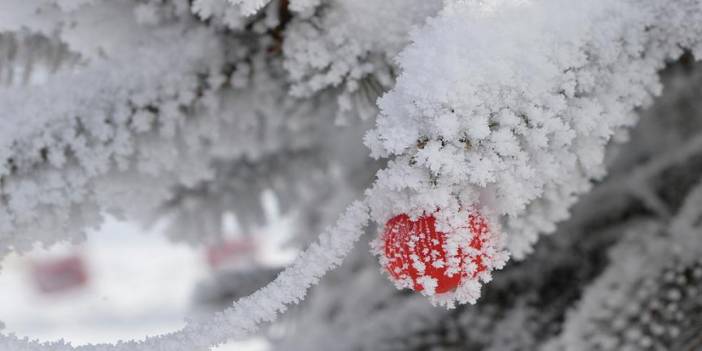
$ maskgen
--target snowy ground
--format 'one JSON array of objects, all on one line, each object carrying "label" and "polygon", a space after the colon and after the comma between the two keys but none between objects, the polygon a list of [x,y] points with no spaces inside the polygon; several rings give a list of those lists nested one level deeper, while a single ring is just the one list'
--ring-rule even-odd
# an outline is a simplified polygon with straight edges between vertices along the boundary
[{"label": "snowy ground", "polygon": [[[101,230],[90,235],[88,241],[79,247],[64,245],[47,250],[35,249],[31,254],[20,257],[13,255],[4,260],[0,275],[0,319],[4,324],[4,331],[43,340],[53,340],[64,338],[76,344],[103,342],[113,342],[119,339],[132,339],[177,330],[184,325],[183,319],[192,309],[192,295],[195,284],[211,274],[202,251],[183,245],[173,244],[160,234],[158,226],[147,233],[136,225],[110,219]],[[77,253],[83,257],[89,272],[89,281],[85,288],[49,295],[40,293],[31,275],[31,262],[54,257],[60,257]],[[218,350],[258,351],[267,349],[266,342],[260,338],[233,343]],[[268,246],[268,260],[288,261],[291,253],[277,252]],[[264,231],[281,233],[279,225]]]}]

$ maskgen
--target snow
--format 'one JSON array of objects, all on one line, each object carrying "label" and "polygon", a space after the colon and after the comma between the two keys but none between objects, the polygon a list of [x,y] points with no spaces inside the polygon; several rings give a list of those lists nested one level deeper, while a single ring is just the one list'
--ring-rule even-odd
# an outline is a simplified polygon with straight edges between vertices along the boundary
[{"label": "snow", "polygon": [[[676,32],[679,23],[695,23],[699,12],[687,11],[689,2],[635,2],[587,1],[565,5],[556,0],[505,2],[449,1],[440,14],[410,36],[411,43],[396,57],[401,71],[394,87],[377,102],[381,110],[376,127],[367,134],[365,140],[373,156],[393,159],[381,173],[372,190],[371,211],[381,223],[397,213],[416,215],[435,208],[442,209],[439,223],[457,221],[466,206],[477,206],[498,217],[507,236],[506,246],[514,257],[524,259],[540,234],[554,231],[556,223],[569,217],[568,209],[592,184],[606,174],[604,154],[614,135],[623,133],[637,122],[634,109],[648,104],[662,90],[656,74],[664,62],[681,54],[679,43],[697,49],[702,28],[695,26]],[[667,29],[649,31],[650,27]]]},{"label": "snow", "polygon": [[[702,11],[697,0],[593,0],[567,3],[560,0],[445,1],[187,0],[155,1],[45,0],[30,4],[12,0],[0,6],[0,29],[14,37],[25,31],[41,36],[51,44],[64,43],[78,61],[70,71],[50,72],[44,84],[0,86],[0,258],[12,251],[28,251],[36,241],[47,246],[64,240],[85,241],[87,229],[103,222],[105,212],[133,219],[171,214],[175,218],[169,236],[177,241],[197,244],[222,238],[222,216],[234,210],[243,228],[265,220],[261,209],[261,192],[274,188],[282,202],[299,212],[302,243],[312,242],[276,280],[206,320],[190,320],[183,327],[168,325],[172,333],[137,341],[84,347],[85,350],[200,350],[232,339],[247,337],[304,298],[326,273],[339,266],[371,223],[381,224],[400,213],[413,217],[436,213],[437,228],[450,236],[446,245],[447,252],[469,247],[465,216],[477,210],[491,223],[489,270],[465,282],[452,295],[431,296],[432,301],[450,307],[478,299],[482,284],[491,281],[491,270],[501,268],[509,257],[526,258],[540,234],[554,232],[557,223],[570,217],[569,208],[606,173],[605,152],[638,122],[635,112],[661,92],[658,72],[668,60],[677,59],[686,48],[698,57],[702,51]],[[1,335],[0,346],[17,350],[55,349],[61,351],[75,348],[62,342],[47,344]],[[367,120],[375,120],[363,140],[376,164],[355,149]],[[168,277],[151,277],[149,282],[173,287],[173,300],[150,301],[154,308],[175,300],[183,291],[160,280]],[[672,223],[674,232],[690,232],[688,219]],[[24,72],[31,73],[33,54],[25,56]],[[120,313],[136,313],[128,299]],[[335,202],[359,199],[346,207]],[[9,72],[19,71],[9,59]]]}]

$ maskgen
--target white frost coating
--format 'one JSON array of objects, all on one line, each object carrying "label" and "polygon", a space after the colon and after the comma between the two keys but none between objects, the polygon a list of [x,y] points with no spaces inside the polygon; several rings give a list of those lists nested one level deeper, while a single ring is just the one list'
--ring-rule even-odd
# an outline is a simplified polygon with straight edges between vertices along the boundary
[{"label": "white frost coating", "polygon": [[290,1],[290,10],[295,12],[299,12],[300,13],[312,10],[318,6],[322,3],[322,0],[294,0]]},{"label": "white frost coating", "polygon": [[151,351],[155,350],[184,351],[208,350],[211,346],[223,343],[233,338],[242,338],[256,331],[262,323],[274,321],[278,315],[286,310],[288,305],[295,304],[303,300],[309,288],[317,283],[324,274],[337,267],[363,233],[365,227],[369,220],[367,204],[359,201],[350,205],[334,226],[322,233],[316,241],[273,281],[250,296],[239,300],[231,307],[206,319],[190,321],[182,331],[148,338],[142,341],[125,341],[114,344],[99,344],[74,347],[63,341],[42,343],[37,341],[17,338],[13,335],[0,335],[0,349],[10,351],[37,351],[41,350],[64,351],[76,350],[85,351]]},{"label": "white frost coating", "polygon": [[[79,237],[85,226],[99,223],[98,211],[114,209],[129,192],[119,185],[130,178],[144,182],[163,183],[164,187],[154,187],[165,193],[168,182],[155,178],[178,169],[182,180],[199,178],[209,170],[203,165],[187,164],[185,154],[177,152],[178,142],[163,143],[159,140],[174,140],[186,117],[182,110],[195,104],[213,104],[206,94],[197,99],[197,72],[207,71],[208,66],[202,61],[202,51],[209,51],[214,59],[217,54],[206,31],[192,31],[184,36],[180,28],[172,28],[152,42],[152,48],[140,50],[128,60],[103,61],[76,73],[68,72],[56,75],[47,85],[0,88],[0,117],[4,123],[15,128],[0,128],[0,169],[2,204],[0,208],[0,257],[10,245],[19,251],[29,248],[36,239],[47,245],[61,239]],[[195,151],[199,137],[212,133],[215,127],[195,124],[190,127],[190,135],[181,137],[182,147],[191,146]],[[143,193],[138,202],[121,208],[156,207],[150,202],[162,200],[166,195],[159,194],[153,198]],[[102,177],[108,174],[115,176],[107,181]],[[157,109],[159,113],[158,120],[154,113]],[[154,138],[144,138],[148,133]]]},{"label": "white frost coating", "polygon": [[270,2],[270,0],[228,0],[229,3],[233,5],[239,6],[241,13],[247,16],[256,14],[257,12]]},{"label": "white frost coating", "polygon": [[339,108],[338,118],[342,120],[346,114],[358,114],[362,118],[374,117],[378,112],[374,109],[369,109],[367,105],[374,105],[375,100],[382,91],[390,88],[393,82],[392,59],[408,43],[410,31],[416,26],[424,25],[425,18],[436,15],[442,6],[439,0],[356,0],[328,2],[325,6],[320,15],[309,18],[294,19],[286,31],[286,39],[284,43],[284,66],[292,83],[291,94],[298,97],[310,97],[325,89],[334,88],[341,90],[338,100]]},{"label": "white frost coating", "polygon": [[[271,2],[271,0],[226,0],[232,5],[238,6],[241,13],[246,16],[250,16],[256,14],[260,10]],[[310,10],[321,4],[321,0],[290,0],[289,8],[293,11],[298,12],[302,12]],[[208,2],[213,0],[204,0]]]},{"label": "white frost coating", "polygon": [[239,30],[245,26],[246,22],[246,17],[238,7],[232,5],[226,0],[194,0],[191,5],[191,11],[202,19],[210,20],[214,20],[221,23],[230,28]]},{"label": "white frost coating", "polygon": [[450,1],[441,14],[412,36],[412,44],[399,54],[398,61],[402,72],[395,87],[379,101],[381,112],[376,128],[367,134],[366,142],[375,157],[394,157],[387,168],[379,173],[371,204],[373,217],[381,223],[397,213],[419,214],[430,209],[441,209],[439,223],[458,223],[461,209],[477,205],[500,216],[508,247],[515,257],[524,258],[540,233],[554,231],[556,222],[569,217],[568,209],[579,195],[590,188],[590,181],[605,175],[603,159],[608,141],[636,122],[633,110],[647,103],[661,90],[657,73],[667,60],[680,56],[683,46],[698,53],[702,27],[698,25],[702,13],[699,1],[615,1],[603,0],[571,2],[556,0],[526,1],[507,0],[494,2],[470,1]]}]

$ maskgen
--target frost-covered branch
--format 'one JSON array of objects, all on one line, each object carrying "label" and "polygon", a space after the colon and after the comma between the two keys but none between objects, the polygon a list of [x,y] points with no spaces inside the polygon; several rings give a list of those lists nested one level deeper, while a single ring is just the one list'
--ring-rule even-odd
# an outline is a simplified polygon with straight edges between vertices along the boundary
[{"label": "frost-covered branch", "polygon": [[[640,225],[643,220],[664,225],[670,219],[652,210],[633,188],[641,186],[661,199],[671,213],[677,213],[679,205],[702,175],[702,149],[698,137],[702,123],[698,92],[702,81],[698,65],[692,64],[687,54],[680,62],[671,65],[661,73],[664,85],[663,94],[651,108],[640,112],[641,122],[632,132],[630,142],[616,146],[608,151],[607,163],[611,174],[595,184],[593,190],[581,198],[573,209],[570,219],[558,225],[557,232],[540,240],[527,260],[511,263],[486,286],[477,304],[460,306],[450,311],[433,308],[419,296],[398,291],[393,295],[388,294],[388,284],[375,275],[376,265],[358,256],[334,272],[307,298],[304,308],[292,315],[291,327],[274,350],[326,350],[341,343],[345,349],[395,351],[422,350],[433,348],[452,350],[538,350],[549,338],[558,336],[562,329],[566,313],[575,308],[582,294],[598,276],[610,266],[608,249],[622,239],[622,232],[631,232],[623,246],[632,246],[649,239]],[[687,309],[687,304],[679,306],[685,313],[685,323],[694,322],[694,310]],[[697,281],[689,281],[684,289],[700,289]],[[311,333],[295,327],[316,325]],[[655,260],[669,266],[672,259]],[[360,296],[361,303],[349,298]],[[650,338],[656,340],[656,334],[646,334]],[[658,282],[657,272],[651,279]],[[660,289],[663,296],[668,289]]]},{"label": "frost-covered branch", "polygon": [[424,23],[426,18],[434,15],[440,10],[441,2],[437,0],[410,1],[402,0],[375,1],[371,0],[330,2],[321,7],[317,16],[300,16],[293,19],[286,30],[283,51],[285,56],[284,65],[292,85],[290,94],[300,97],[309,97],[329,88],[340,90],[338,100],[339,108],[338,121],[348,123],[348,115],[370,118],[376,116],[375,101],[382,92],[393,86],[396,67],[393,60],[399,51],[407,45],[410,30]]},{"label": "frost-covered branch", "polygon": [[696,1],[588,2],[567,5],[558,1],[502,1],[489,5],[479,2],[449,1],[450,6],[412,37],[413,42],[398,58],[402,72],[395,87],[380,100],[381,113],[376,128],[367,135],[366,141],[376,157],[395,157],[388,169],[384,170],[374,188],[379,200],[372,204],[374,218],[387,219],[397,213],[416,213],[440,207],[446,218],[453,218],[460,208],[479,205],[501,216],[510,251],[517,257],[524,257],[540,233],[554,231],[556,222],[568,218],[568,209],[582,193],[589,189],[591,180],[605,175],[604,158],[606,147],[612,139],[618,140],[636,121],[634,109],[649,103],[661,90],[657,74],[665,62],[682,54],[682,47],[698,52],[702,29],[694,25],[701,14]]},{"label": "frost-covered branch", "polygon": [[563,334],[547,346],[547,350],[557,350],[565,347],[569,350],[588,350],[594,348],[606,350],[617,350],[629,347],[679,349],[680,335],[688,327],[692,333],[696,326],[692,323],[697,317],[693,315],[686,318],[684,314],[698,309],[697,288],[702,277],[702,269],[698,260],[702,247],[699,240],[702,197],[702,186],[698,185],[688,195],[684,205],[669,226],[663,227],[654,223],[646,223],[633,227],[622,241],[610,253],[611,267],[588,288],[577,309],[569,313]]},{"label": "frost-covered branch", "polygon": [[[69,233],[95,221],[89,217],[98,215],[96,211],[119,207],[119,183],[133,176],[149,183],[149,178],[176,167],[177,153],[174,147],[180,142],[192,152],[198,149],[198,137],[212,135],[217,127],[198,122],[190,123],[189,134],[173,144],[174,136],[181,136],[179,129],[187,121],[186,112],[203,104],[213,104],[210,88],[204,90],[198,74],[206,73],[208,69],[199,56],[202,51],[212,51],[212,42],[203,31],[195,31],[178,40],[173,37],[181,31],[175,28],[152,43],[153,48],[141,50],[140,54],[127,61],[106,61],[101,65],[74,73],[60,73],[44,85],[1,88],[2,119],[9,127],[0,132],[0,175],[3,206],[0,210],[0,239],[3,249],[10,245],[18,249],[27,248],[36,239],[49,244],[58,232]],[[107,174],[116,175],[111,181],[104,178]],[[142,204],[148,207],[147,197]],[[144,72],[144,66],[153,68]],[[156,67],[151,62],[161,62]]]}]

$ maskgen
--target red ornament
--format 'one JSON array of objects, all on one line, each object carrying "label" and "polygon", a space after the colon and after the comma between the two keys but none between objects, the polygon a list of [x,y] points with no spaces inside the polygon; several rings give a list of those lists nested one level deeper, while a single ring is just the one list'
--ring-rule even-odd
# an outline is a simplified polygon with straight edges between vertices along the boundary
[{"label": "red ornament", "polygon": [[245,238],[243,239],[226,241],[222,243],[208,247],[206,254],[206,258],[209,265],[212,269],[231,268],[243,263],[246,263],[255,259],[256,249],[256,243],[250,239]]},{"label": "red ornament", "polygon": [[51,294],[63,292],[69,290],[86,287],[88,279],[88,273],[82,258],[77,255],[48,261],[36,262],[33,265],[33,276],[38,289],[45,294]]},{"label": "red ornament", "polygon": [[[485,261],[487,257],[482,253],[483,247],[489,233],[489,227],[484,217],[476,213],[471,213],[468,219],[468,227],[473,236],[468,245],[479,253],[470,255],[459,247],[455,255],[447,254],[445,245],[447,234],[436,230],[435,225],[435,217],[431,215],[425,215],[414,221],[406,214],[401,214],[390,219],[386,224],[383,240],[384,244],[384,253],[387,260],[386,268],[393,279],[401,281],[411,280],[413,289],[419,292],[424,290],[423,282],[433,281],[434,292],[439,294],[448,292],[459,286],[462,279],[470,275],[466,270],[466,263],[471,262],[475,264],[475,270],[470,274],[473,279],[480,273],[486,271]],[[450,265],[449,260],[458,264],[458,272],[454,269],[449,269]]]}]

